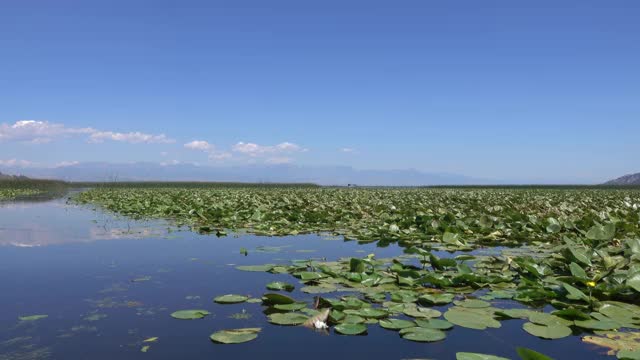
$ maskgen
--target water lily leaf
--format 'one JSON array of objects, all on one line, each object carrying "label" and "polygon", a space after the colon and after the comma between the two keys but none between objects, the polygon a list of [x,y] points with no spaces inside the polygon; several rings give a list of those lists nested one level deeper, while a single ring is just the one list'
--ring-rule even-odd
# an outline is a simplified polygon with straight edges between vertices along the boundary
[{"label": "water lily leaf", "polygon": [[360,324],[347,323],[343,323],[338,325],[334,327],[334,330],[338,333],[344,335],[358,335],[363,334],[367,332],[367,328],[366,325]]},{"label": "water lily leaf", "polygon": [[304,272],[299,272],[292,274],[296,277],[304,281],[314,280],[318,280],[327,276],[323,274],[318,272],[314,272],[302,271]]},{"label": "water lily leaf", "polygon": [[440,319],[416,319],[415,321],[418,326],[421,327],[442,330],[447,330],[453,328],[454,325],[448,321]]},{"label": "water lily leaf", "polygon": [[408,340],[416,342],[434,342],[443,340],[446,338],[446,334],[441,330],[419,327],[415,327],[413,328],[407,328],[402,330],[401,333],[402,338]]},{"label": "water lily leaf", "polygon": [[640,292],[640,272],[637,272],[627,278],[626,282],[627,286],[628,286],[634,289],[635,291]]},{"label": "water lily leaf", "polygon": [[559,317],[551,314],[539,312],[531,312],[528,317],[530,322],[540,325],[547,325],[549,326],[554,325],[558,325],[569,326],[573,325],[573,322]]},{"label": "water lily leaf", "polygon": [[274,308],[280,310],[289,311],[293,311],[300,310],[306,308],[307,304],[302,302],[297,302],[299,303],[283,304],[278,304],[274,305]]},{"label": "water lily leaf", "polygon": [[268,315],[268,321],[273,324],[280,325],[288,326],[299,325],[303,324],[309,318],[303,314],[297,313],[276,313]]},{"label": "water lily leaf", "polygon": [[248,265],[238,266],[235,268],[242,271],[255,272],[267,272],[276,266],[273,264],[266,264],[264,265]]},{"label": "water lily leaf", "polygon": [[460,301],[454,301],[455,305],[464,307],[469,308],[487,308],[491,306],[491,304],[487,302],[482,300],[472,299],[466,299],[468,300]]},{"label": "water lily leaf", "polygon": [[287,296],[281,294],[275,293],[268,293],[263,295],[262,300],[265,305],[288,304],[292,304],[296,302],[295,300]]},{"label": "water lily leaf", "polygon": [[612,330],[620,328],[621,326],[620,324],[612,320],[595,320],[591,319],[589,320],[577,320],[574,322],[576,326],[580,327],[584,329],[599,330]]},{"label": "water lily leaf", "polygon": [[434,309],[414,306],[405,306],[403,313],[408,316],[416,318],[436,318],[442,316],[442,313],[439,311]]},{"label": "water lily leaf", "polygon": [[214,302],[221,304],[233,304],[240,303],[244,302],[248,300],[247,296],[231,294],[229,294],[220,296],[214,298]]},{"label": "water lily leaf", "polygon": [[21,321],[34,321],[47,318],[49,316],[47,315],[31,315],[27,316],[20,316],[19,319]]},{"label": "water lily leaf", "polygon": [[366,321],[366,319],[362,317],[355,315],[346,315],[341,321],[342,323],[349,324],[354,324],[365,323]]},{"label": "water lily leaf", "polygon": [[516,351],[522,360],[553,360],[552,358],[530,349],[521,347],[517,347]]},{"label": "water lily leaf", "polygon": [[173,312],[171,315],[172,317],[177,319],[186,320],[201,319],[210,314],[211,313],[205,310],[178,310],[180,311]]},{"label": "water lily leaf", "polygon": [[572,320],[588,320],[592,318],[587,314],[579,310],[572,308],[569,308],[561,310],[555,311],[551,314],[565,319]]},{"label": "water lily leaf", "polygon": [[337,291],[337,287],[333,285],[324,285],[320,286],[306,286],[301,288],[300,291],[310,294],[320,294],[329,293]]},{"label": "water lily leaf", "polygon": [[607,241],[613,239],[615,235],[616,228],[614,223],[610,223],[603,226],[601,225],[596,225],[590,228],[586,235],[587,239],[602,241]]},{"label": "water lily leaf", "polygon": [[266,287],[268,290],[277,291],[285,291],[290,292],[294,290],[295,286],[286,282],[276,281],[277,282],[272,282],[267,284]]},{"label": "water lily leaf", "polygon": [[440,294],[426,294],[419,297],[419,301],[424,304],[431,305],[444,305],[448,304],[452,302],[455,296],[453,294],[445,293]]},{"label": "water lily leaf", "polygon": [[491,355],[477,353],[459,352],[457,353],[456,354],[456,360],[510,360],[507,358]]},{"label": "water lily leaf", "polygon": [[640,350],[634,350],[636,351],[628,350],[620,350],[616,355],[617,359],[630,360],[640,360]]},{"label": "water lily leaf", "polygon": [[581,263],[585,265],[590,266],[592,265],[590,258],[587,253],[586,250],[572,247],[568,247],[569,251],[576,260]]},{"label": "water lily leaf", "polygon": [[491,313],[486,311],[486,309],[466,308],[457,306],[449,309],[444,315],[445,319],[452,323],[463,327],[480,330],[484,330],[487,328],[500,328],[501,326],[500,322],[494,319]]},{"label": "water lily leaf", "polygon": [[386,317],[389,315],[387,311],[381,309],[367,308],[360,308],[362,309],[352,310],[345,310],[344,312],[347,314],[355,315],[360,316],[366,318],[371,318],[378,319]]},{"label": "water lily leaf", "polygon": [[244,343],[253,340],[257,338],[261,328],[243,328],[239,329],[224,330],[213,333],[210,337],[211,340],[217,343],[226,344],[235,344]]},{"label": "water lily leaf", "polygon": [[400,319],[384,319],[379,321],[379,325],[384,328],[386,329],[393,330],[398,330],[411,327],[415,327],[416,325],[417,324],[412,321]]},{"label": "water lily leaf", "polygon": [[360,273],[364,272],[366,268],[366,264],[362,259],[352,258],[350,260],[350,272],[359,273]]},{"label": "water lily leaf", "polygon": [[589,301],[589,297],[580,290],[566,283],[562,283],[562,285],[568,293],[567,298],[573,300],[578,300]]},{"label": "water lily leaf", "polygon": [[583,280],[589,279],[585,271],[581,266],[574,262],[573,262],[569,265],[571,273],[574,277]]},{"label": "water lily leaf", "polygon": [[566,337],[572,334],[572,332],[570,328],[566,326],[558,324],[548,325],[540,325],[528,322],[528,323],[523,324],[523,329],[529,333],[535,336],[547,339],[558,339]]}]

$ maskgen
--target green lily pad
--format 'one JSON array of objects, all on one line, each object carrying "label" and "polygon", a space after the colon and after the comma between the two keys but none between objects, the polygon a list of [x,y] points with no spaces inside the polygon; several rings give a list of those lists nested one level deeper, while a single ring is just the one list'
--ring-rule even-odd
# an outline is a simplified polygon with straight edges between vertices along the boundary
[{"label": "green lily pad", "polygon": [[295,300],[287,296],[281,294],[273,293],[269,293],[264,295],[263,294],[262,300],[265,305],[275,305],[292,304],[296,302]]},{"label": "green lily pad", "polygon": [[248,296],[229,294],[220,296],[214,298],[214,302],[221,304],[233,304],[240,303],[244,302],[248,300]]},{"label": "green lily pad", "polygon": [[363,334],[367,332],[367,328],[366,325],[362,324],[343,323],[338,325],[334,327],[334,330],[338,333],[344,335],[358,335]]},{"label": "green lily pad", "polygon": [[362,309],[352,310],[344,310],[345,314],[348,314],[360,316],[366,318],[371,318],[378,319],[383,318],[388,316],[388,312],[384,310],[380,309],[368,308],[360,308]]},{"label": "green lily pad", "polygon": [[19,319],[21,321],[34,321],[47,318],[49,316],[47,315],[31,315],[27,316],[20,316]]},{"label": "green lily pad", "polygon": [[448,304],[452,302],[455,296],[453,294],[445,293],[440,294],[426,294],[419,297],[419,301],[426,304],[431,305],[444,305]]},{"label": "green lily pad", "polygon": [[415,327],[413,328],[407,328],[402,330],[401,334],[402,338],[408,340],[416,342],[434,342],[443,340],[446,338],[446,334],[441,330],[419,327]]},{"label": "green lily pad", "polygon": [[210,337],[211,340],[217,343],[228,344],[236,344],[248,342],[257,338],[258,334],[261,330],[261,328],[242,328],[238,329],[224,330],[213,333]]},{"label": "green lily pad", "polygon": [[573,333],[570,328],[566,326],[558,324],[548,325],[540,325],[528,322],[528,323],[523,324],[523,329],[532,335],[543,338],[548,339],[559,339],[569,336]]},{"label": "green lily pad", "polygon": [[300,291],[311,294],[320,294],[329,293],[337,291],[337,287],[335,286],[328,286],[324,285],[322,286],[306,286],[301,288]]},{"label": "green lily pad", "polygon": [[201,319],[210,314],[211,313],[205,310],[181,310],[179,311],[173,312],[171,315],[172,317],[177,319],[186,320]]},{"label": "green lily pad", "polygon": [[308,317],[302,314],[298,313],[276,313],[268,315],[268,321],[273,324],[287,326],[291,326],[303,324],[308,318]]},{"label": "green lily pad", "polygon": [[588,320],[578,320],[574,321],[575,325],[584,329],[597,330],[612,330],[620,328],[622,326],[618,322],[611,320],[595,320],[592,319]]},{"label": "green lily pad", "polygon": [[440,319],[416,319],[415,321],[418,326],[421,327],[442,330],[447,330],[453,328],[454,325],[448,321]]},{"label": "green lily pad", "polygon": [[472,299],[466,299],[468,300],[460,301],[454,301],[454,305],[461,306],[467,308],[487,308],[491,306],[491,304],[487,302],[482,300]]},{"label": "green lily pad", "polygon": [[302,302],[295,302],[297,303],[285,304],[277,304],[273,306],[276,309],[286,311],[295,311],[300,310],[306,308],[307,304]]},{"label": "green lily pad", "polygon": [[484,330],[487,328],[500,328],[501,326],[500,322],[494,319],[491,313],[485,308],[478,309],[474,308],[468,308],[456,306],[449,309],[444,315],[445,319],[452,323],[463,327],[480,330]]},{"label": "green lily pad", "polygon": [[400,330],[406,328],[415,327],[416,325],[417,324],[412,321],[400,319],[384,319],[379,321],[379,325],[384,328],[386,329],[393,330]]},{"label": "green lily pad", "polygon": [[457,353],[456,354],[456,360],[510,360],[507,358],[491,355],[477,353],[459,352]]},{"label": "green lily pad", "polygon": [[404,308],[403,313],[408,316],[416,318],[436,318],[442,316],[442,313],[439,311],[434,309],[421,307],[412,306],[408,306]]},{"label": "green lily pad", "polygon": [[519,347],[515,349],[522,360],[554,360],[549,357],[533,350],[527,348]]},{"label": "green lily pad", "polygon": [[275,281],[277,282],[272,282],[267,284],[266,287],[268,290],[277,291],[286,291],[290,292],[294,290],[295,286],[291,284],[285,282]]},{"label": "green lily pad", "polygon": [[263,265],[248,265],[238,266],[235,268],[242,271],[255,272],[267,272],[271,270],[276,265],[272,264],[267,264]]}]

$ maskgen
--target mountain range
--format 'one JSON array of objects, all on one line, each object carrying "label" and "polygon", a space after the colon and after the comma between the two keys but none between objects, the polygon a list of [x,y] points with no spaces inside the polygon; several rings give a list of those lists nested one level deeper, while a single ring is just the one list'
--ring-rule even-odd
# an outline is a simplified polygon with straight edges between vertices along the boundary
[{"label": "mountain range", "polygon": [[605,185],[616,185],[621,186],[640,185],[640,173],[636,173],[634,174],[629,174],[607,182],[606,181]]},{"label": "mountain range", "polygon": [[496,183],[493,181],[454,174],[422,172],[414,169],[400,170],[361,170],[346,166],[302,166],[289,164],[232,166],[226,167],[200,166],[192,164],[173,164],[165,165],[147,162],[125,163],[87,162],[72,165],[46,168],[10,168],[0,169],[6,172],[38,178],[50,178],[71,181],[194,181],[288,183],[315,183],[321,185],[342,185],[353,184],[366,186],[375,185],[415,186],[424,185],[463,185]]}]

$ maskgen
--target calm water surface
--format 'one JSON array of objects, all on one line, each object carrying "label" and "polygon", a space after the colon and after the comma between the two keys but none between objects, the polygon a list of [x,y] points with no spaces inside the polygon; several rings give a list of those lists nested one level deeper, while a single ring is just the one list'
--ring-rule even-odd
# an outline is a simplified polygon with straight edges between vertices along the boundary
[{"label": "calm water surface", "polygon": [[[516,358],[515,347],[523,345],[558,359],[582,358],[586,359],[607,358],[602,350],[582,343],[579,336],[551,341],[536,338],[524,332],[521,320],[502,321],[502,328],[479,331],[456,327],[448,332],[446,340],[435,343],[412,343],[376,325],[369,326],[368,335],[353,337],[318,333],[302,327],[282,327],[269,324],[260,304],[221,305],[213,303],[212,298],[219,295],[233,293],[259,297],[266,292],[265,283],[278,280],[297,283],[292,276],[238,271],[234,266],[270,263],[286,263],[292,259],[325,258],[332,260],[347,256],[363,256],[374,252],[378,258],[401,255],[402,249],[394,245],[382,248],[316,235],[281,237],[267,237],[240,235],[218,238],[187,231],[167,231],[168,225],[162,222],[141,222],[115,217],[87,207],[67,204],[64,198],[41,202],[0,203],[0,359],[250,359],[254,358],[339,359],[345,358],[392,359],[454,359],[456,351],[478,352]],[[216,330],[261,326],[262,331],[255,341],[239,345],[214,344],[207,337]],[[199,308],[209,310],[213,314],[203,320],[181,321],[168,315],[175,310]],[[19,321],[17,317],[45,313],[49,318],[29,322]],[[290,296],[310,303],[313,297],[296,290]],[[237,319],[230,316],[238,313],[248,314],[249,318]],[[158,337],[158,342],[143,344],[143,339]],[[240,255],[241,247],[249,250],[249,256]],[[151,345],[146,353],[140,352],[143,345]]]}]

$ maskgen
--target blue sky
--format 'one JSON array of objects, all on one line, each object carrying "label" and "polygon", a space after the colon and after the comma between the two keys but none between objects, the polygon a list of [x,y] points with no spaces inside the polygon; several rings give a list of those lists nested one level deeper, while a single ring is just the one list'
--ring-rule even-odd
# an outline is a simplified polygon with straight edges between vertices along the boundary
[{"label": "blue sky", "polygon": [[287,162],[303,165],[346,165],[366,169],[394,169],[413,168],[429,172],[449,172],[484,178],[555,182],[595,182],[640,170],[640,4],[636,1],[318,1],[42,1],[9,0],[0,2],[0,165],[45,166],[92,161],[194,162],[209,166]]}]

